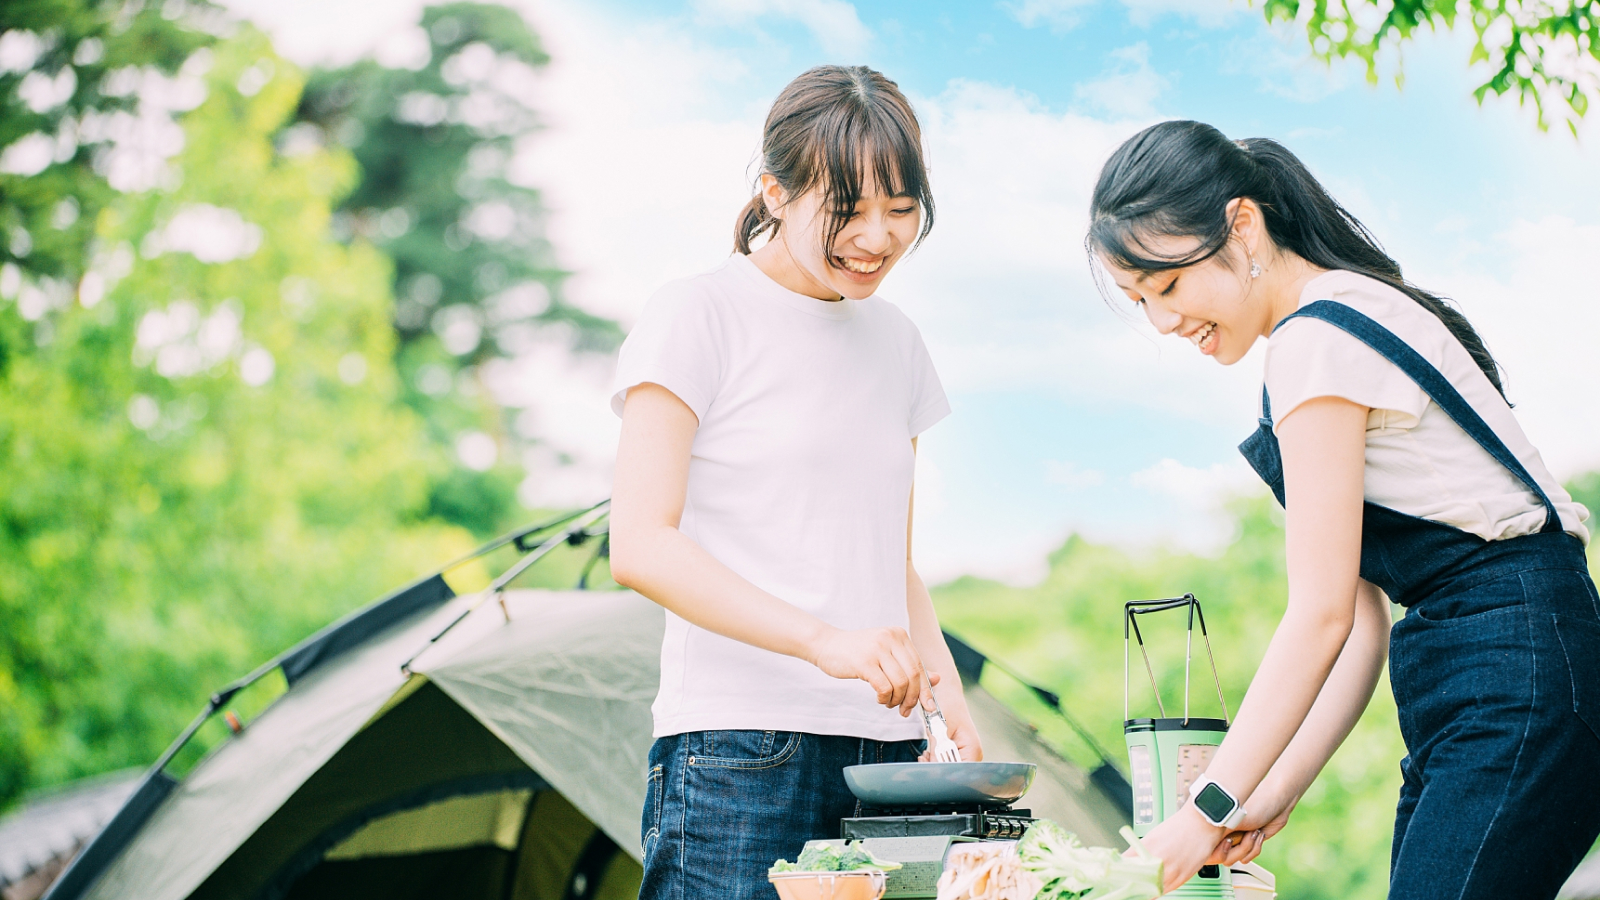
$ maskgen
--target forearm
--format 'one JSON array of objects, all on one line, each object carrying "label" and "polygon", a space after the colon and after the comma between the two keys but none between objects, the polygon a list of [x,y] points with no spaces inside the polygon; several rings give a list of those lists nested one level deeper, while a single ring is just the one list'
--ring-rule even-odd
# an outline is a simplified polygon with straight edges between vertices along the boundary
[{"label": "forearm", "polygon": [[816,617],[759,588],[726,567],[675,527],[660,525],[625,530],[620,536],[613,525],[613,561],[625,560],[619,581],[694,625],[737,641],[816,664],[815,652],[823,636],[836,629]]},{"label": "forearm", "polygon": [[1358,590],[1354,627],[1328,679],[1306,719],[1264,780],[1262,788],[1294,802],[1303,794],[1357,723],[1373,695],[1387,656],[1390,621],[1387,599],[1371,584],[1362,581]]},{"label": "forearm", "polygon": [[1280,623],[1222,747],[1206,771],[1238,798],[1253,792],[1305,723],[1350,634],[1350,622],[1306,613],[1292,608]]},{"label": "forearm", "polygon": [[1285,557],[1288,579],[1288,606],[1228,735],[1207,772],[1238,798],[1252,793],[1304,725],[1355,628],[1363,501],[1366,408],[1333,397],[1305,401],[1279,423],[1286,498]]}]

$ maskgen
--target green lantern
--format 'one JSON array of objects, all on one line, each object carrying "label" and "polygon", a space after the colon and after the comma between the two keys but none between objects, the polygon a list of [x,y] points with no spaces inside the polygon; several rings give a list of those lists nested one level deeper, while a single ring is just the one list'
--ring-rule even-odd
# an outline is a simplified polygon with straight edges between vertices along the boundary
[{"label": "green lantern", "polygon": [[[1191,593],[1179,598],[1127,602],[1124,609],[1124,660],[1125,738],[1128,748],[1133,797],[1132,823],[1135,833],[1142,837],[1189,802],[1189,788],[1202,776],[1228,730],[1229,718],[1199,601]],[[1187,611],[1183,716],[1167,716],[1138,622],[1138,616],[1178,609]],[[1191,717],[1189,698],[1193,632],[1197,621],[1212,671],[1223,719]],[[1155,699],[1158,716],[1154,718],[1132,718],[1129,712],[1129,635],[1138,643]],[[1234,898],[1229,869],[1209,864],[1188,882],[1167,896],[1180,898]]]}]

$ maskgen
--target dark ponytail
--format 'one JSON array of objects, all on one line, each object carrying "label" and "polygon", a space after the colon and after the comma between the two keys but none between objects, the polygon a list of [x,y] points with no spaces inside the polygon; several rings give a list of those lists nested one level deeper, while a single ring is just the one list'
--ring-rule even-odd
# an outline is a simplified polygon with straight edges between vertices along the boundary
[{"label": "dark ponytail", "polygon": [[[820,66],[806,71],[785,87],[773,104],[764,126],[761,153],[761,173],[773,175],[791,199],[819,187],[823,192],[823,207],[830,215],[824,250],[829,264],[833,264],[832,243],[851,217],[869,180],[889,195],[913,197],[923,212],[918,242],[931,230],[935,213],[922,148],[920,127],[910,104],[893,81],[868,67]],[[751,242],[766,231],[776,235],[782,223],[765,204],[758,190],[736,219],[734,249],[741,254],[751,253]]]},{"label": "dark ponytail", "polygon": [[769,230],[775,231],[778,222],[767,209],[763,196],[758,191],[745,206],[736,221],[735,240],[735,248],[737,252],[748,255],[751,251],[751,243],[756,237]]},{"label": "dark ponytail", "polygon": [[[1504,393],[1496,362],[1466,318],[1441,297],[1405,281],[1399,264],[1385,252],[1369,230],[1327,193],[1302,162],[1282,144],[1261,137],[1232,142],[1213,126],[1191,121],[1169,121],[1147,128],[1121,145],[1104,166],[1093,195],[1088,249],[1104,255],[1120,268],[1151,273],[1188,266],[1227,252],[1233,224],[1225,209],[1233,198],[1253,199],[1262,209],[1268,235],[1276,245],[1323,269],[1356,271],[1394,287],[1437,316],[1464,347],[1498,391]],[[1201,242],[1193,251],[1176,257],[1155,255],[1145,241],[1152,237],[1193,237]]]}]

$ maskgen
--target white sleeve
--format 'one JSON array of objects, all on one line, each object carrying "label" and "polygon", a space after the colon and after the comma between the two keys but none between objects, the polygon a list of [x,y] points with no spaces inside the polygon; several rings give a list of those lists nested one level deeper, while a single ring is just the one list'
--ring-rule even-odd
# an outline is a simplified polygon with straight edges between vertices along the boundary
[{"label": "white sleeve", "polygon": [[706,412],[717,393],[721,378],[722,358],[720,332],[714,308],[692,282],[675,282],[659,290],[646,305],[640,318],[621,346],[611,394],[611,408],[620,418],[628,390],[642,383],[658,384],[670,391],[687,405],[699,420],[703,420]]},{"label": "white sleeve", "polygon": [[915,437],[950,414],[951,408],[926,346],[919,332],[912,324],[911,382],[912,386],[909,425],[910,436]]},{"label": "white sleeve", "polygon": [[1287,322],[1270,338],[1265,365],[1265,378],[1275,432],[1285,417],[1305,402],[1322,397],[1337,397],[1365,407],[1390,413],[1382,417],[1383,427],[1408,429],[1416,426],[1429,402],[1427,394],[1400,369],[1362,341],[1327,321],[1298,317]]}]

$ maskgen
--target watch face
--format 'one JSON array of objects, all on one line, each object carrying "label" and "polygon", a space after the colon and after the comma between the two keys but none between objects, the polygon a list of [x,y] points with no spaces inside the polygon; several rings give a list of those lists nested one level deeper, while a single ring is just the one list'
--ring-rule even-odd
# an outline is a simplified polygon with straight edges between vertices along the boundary
[{"label": "watch face", "polygon": [[1214,823],[1221,823],[1233,812],[1238,803],[1214,782],[1206,785],[1193,799],[1198,810]]}]

